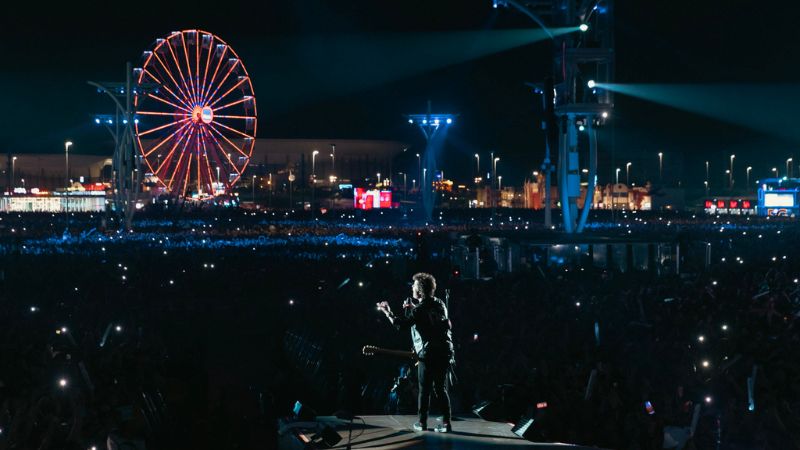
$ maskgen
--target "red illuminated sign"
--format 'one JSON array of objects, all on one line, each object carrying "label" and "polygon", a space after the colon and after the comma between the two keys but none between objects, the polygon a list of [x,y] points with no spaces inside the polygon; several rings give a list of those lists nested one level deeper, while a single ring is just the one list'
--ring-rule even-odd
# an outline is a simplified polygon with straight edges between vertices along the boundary
[{"label": "red illuminated sign", "polygon": [[738,207],[738,201],[736,200],[730,200],[729,203],[731,209],[739,208]]},{"label": "red illuminated sign", "polygon": [[725,208],[726,206],[725,201],[723,200],[718,200],[717,203],[717,208]]},{"label": "red illuminated sign", "polygon": [[705,203],[705,208],[708,209],[712,208],[713,204],[713,201],[709,200],[706,200]]},{"label": "red illuminated sign", "polygon": [[746,209],[750,209],[751,207],[751,202],[748,200],[743,200],[742,203],[742,208]]},{"label": "red illuminated sign", "polygon": [[392,208],[392,191],[367,190],[363,188],[354,188],[354,206],[355,208],[364,210],[376,208]]}]

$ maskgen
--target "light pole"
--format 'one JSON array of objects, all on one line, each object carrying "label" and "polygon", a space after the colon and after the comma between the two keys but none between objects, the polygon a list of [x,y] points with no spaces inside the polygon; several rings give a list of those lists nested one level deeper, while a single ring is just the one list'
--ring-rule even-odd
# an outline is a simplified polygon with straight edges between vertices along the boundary
[{"label": "light pole", "polygon": [[318,150],[314,150],[312,153],[312,178],[315,178],[316,173],[315,170],[315,163],[316,155],[320,153],[319,152]]},{"label": "light pole", "polygon": [[658,154],[659,162],[659,179],[662,184],[663,182],[663,152],[659,152]]},{"label": "light pole", "polygon": [[421,190],[423,189],[427,190],[426,184],[426,180],[427,168],[423,168],[423,174],[421,184]]},{"label": "light pole", "polygon": [[269,193],[269,205],[267,206],[271,207],[272,198],[273,194],[273,189],[274,191],[272,180],[272,173],[269,173],[269,177],[268,182],[270,192]]},{"label": "light pole", "polygon": [[336,146],[335,144],[331,144],[331,153],[330,155],[332,159],[332,169],[331,167],[332,175],[336,176],[335,175],[335,154]]},{"label": "light pole", "polygon": [[751,165],[746,168],[746,177],[747,189],[749,189],[750,183],[750,173],[752,169]]},{"label": "light pole", "polygon": [[478,153],[477,153],[474,155],[476,159],[476,177],[479,177],[480,175],[480,158]]},{"label": "light pole", "polygon": [[17,160],[17,156],[13,156],[12,159],[11,180],[11,192],[13,195],[13,190],[15,186],[15,161]]},{"label": "light pole", "polygon": [[404,179],[403,186],[404,198],[408,197],[407,196],[407,174],[404,172],[399,172],[399,174],[403,175],[403,181]]},{"label": "light pole", "polygon": [[492,177],[495,178],[496,178],[496,174],[497,162],[501,159],[498,157],[494,157],[493,160],[493,172]]},{"label": "light pole", "polygon": [[708,196],[709,194],[709,184],[707,180],[704,181],[705,191],[705,195]]},{"label": "light pole", "polygon": [[777,167],[773,167],[771,170],[773,171],[771,172],[774,172],[775,177],[778,178],[778,171]]},{"label": "light pole", "polygon": [[615,174],[616,178],[616,183],[614,184],[619,184],[619,174],[621,170],[621,168],[616,168]]},{"label": "light pole", "polygon": [[418,160],[418,176],[421,180],[422,178],[422,173],[421,162],[421,158],[419,153],[416,153],[416,156]]},{"label": "light pole", "polygon": [[733,153],[731,156],[730,154],[730,163],[729,182],[729,188],[732,189],[733,185],[733,164],[735,157]]},{"label": "light pole", "polygon": [[381,179],[381,174],[379,173],[377,173],[377,181],[378,179],[377,184],[379,185],[381,184],[380,177]]},{"label": "light pole", "polygon": [[498,176],[498,190],[502,192],[502,176]]},{"label": "light pole", "polygon": [[74,144],[70,141],[65,141],[65,176],[66,188],[65,193],[66,197],[65,206],[65,213],[67,229],[69,226],[69,217],[68,213],[69,203],[69,164],[68,153],[69,147]]},{"label": "light pole", "polygon": [[412,192],[415,188],[416,190],[416,179],[412,179]]},{"label": "light pole", "polygon": [[631,162],[627,162],[626,165],[626,186],[630,186],[629,173],[630,175],[630,168],[632,164]]},{"label": "light pole", "polygon": [[255,205],[255,191],[256,179],[256,175],[253,175],[252,178],[252,200]]},{"label": "light pole", "polygon": [[790,165],[793,161],[793,157],[792,159],[791,157],[786,160],[786,170],[787,176],[788,178],[792,178],[793,172],[792,168]]},{"label": "light pole", "polygon": [[709,178],[709,161],[705,161],[706,176],[706,180],[710,179]]}]

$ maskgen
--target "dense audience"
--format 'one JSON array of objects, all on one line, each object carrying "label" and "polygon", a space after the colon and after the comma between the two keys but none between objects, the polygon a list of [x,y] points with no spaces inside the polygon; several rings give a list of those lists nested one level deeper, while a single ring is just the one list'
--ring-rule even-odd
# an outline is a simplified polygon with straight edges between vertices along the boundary
[{"label": "dense audience", "polygon": [[[545,230],[538,212],[497,210],[437,211],[429,223],[409,211],[329,212],[312,219],[307,211],[160,212],[140,214],[132,230],[120,231],[112,218],[98,215],[1,215],[0,234],[0,448],[262,448],[276,445],[276,418],[289,415],[296,399],[325,415],[344,410],[356,414],[415,413],[415,373],[404,360],[361,355],[363,344],[409,350],[410,336],[395,331],[375,309],[375,301],[388,300],[396,310],[410,293],[410,276],[417,271],[429,271],[439,279],[439,297],[447,300],[453,323],[457,365],[451,395],[456,413],[471,415],[472,406],[489,400],[492,419],[516,422],[526,415],[539,414],[534,432],[542,439],[621,449],[665,449],[674,442],[686,448],[800,448],[800,412],[798,326],[800,261],[793,251],[800,229],[791,219],[707,217],[688,214],[597,212],[588,236],[677,242],[682,245],[682,271],[676,274],[669,259],[647,271],[625,271],[569,262],[550,266],[529,256],[533,249],[523,246],[524,263],[511,273],[492,273],[490,235],[514,241],[558,237],[558,230]],[[450,261],[451,248],[466,235],[477,236],[485,279],[467,280]]]}]

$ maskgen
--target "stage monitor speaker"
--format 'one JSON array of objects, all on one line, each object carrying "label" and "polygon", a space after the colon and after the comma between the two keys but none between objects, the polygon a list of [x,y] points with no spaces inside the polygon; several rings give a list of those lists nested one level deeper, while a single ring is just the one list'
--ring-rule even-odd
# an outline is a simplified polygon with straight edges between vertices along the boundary
[{"label": "stage monitor speaker", "polygon": [[472,412],[482,419],[487,421],[498,422],[502,422],[506,421],[504,407],[499,402],[483,401],[472,407]]},{"label": "stage monitor speaker", "polygon": [[546,401],[538,404],[531,414],[528,414],[523,417],[512,427],[511,431],[515,434],[529,441],[536,442],[549,442],[552,438],[549,428],[550,421]]}]

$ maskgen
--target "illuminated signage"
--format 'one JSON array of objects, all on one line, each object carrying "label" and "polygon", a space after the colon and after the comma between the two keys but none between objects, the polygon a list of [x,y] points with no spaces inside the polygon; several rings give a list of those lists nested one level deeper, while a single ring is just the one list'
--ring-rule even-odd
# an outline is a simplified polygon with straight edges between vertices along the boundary
[{"label": "illuminated signage", "polygon": [[794,207],[794,193],[771,193],[769,192],[764,194],[764,206],[769,208],[770,207]]},{"label": "illuminated signage", "polygon": [[392,208],[392,191],[366,190],[363,188],[354,188],[354,207],[358,209],[369,209]]}]

